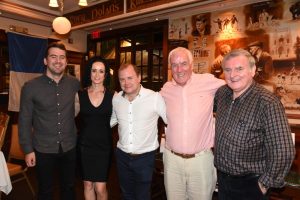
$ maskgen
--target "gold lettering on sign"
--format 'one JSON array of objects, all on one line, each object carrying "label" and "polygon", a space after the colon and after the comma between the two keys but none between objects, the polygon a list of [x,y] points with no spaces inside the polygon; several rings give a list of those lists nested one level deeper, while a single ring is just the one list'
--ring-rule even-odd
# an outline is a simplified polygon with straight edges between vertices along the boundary
[{"label": "gold lettering on sign", "polygon": [[83,24],[98,20],[122,14],[123,12],[124,5],[124,1],[122,0],[111,0],[111,1],[103,3],[98,4],[91,7],[70,13],[65,15],[71,22],[72,26]]},{"label": "gold lettering on sign", "polygon": [[129,4],[129,8],[132,9],[144,4],[147,3],[155,1],[160,1],[158,0],[130,0]]},{"label": "gold lettering on sign", "polygon": [[98,19],[102,17],[103,16],[109,15],[116,12],[120,10],[119,5],[115,4],[113,4],[107,7],[104,5],[103,5],[99,8],[93,9],[91,12],[91,16],[92,20]]},{"label": "gold lettering on sign", "polygon": [[77,16],[70,16],[69,19],[73,24],[79,24],[84,21],[87,21],[85,19],[85,15],[84,14],[80,14]]},{"label": "gold lettering on sign", "polygon": [[132,12],[130,11],[140,10],[142,9],[151,7],[156,6],[163,4],[169,3],[175,1],[179,1],[177,0],[127,0],[128,10],[126,11]]}]

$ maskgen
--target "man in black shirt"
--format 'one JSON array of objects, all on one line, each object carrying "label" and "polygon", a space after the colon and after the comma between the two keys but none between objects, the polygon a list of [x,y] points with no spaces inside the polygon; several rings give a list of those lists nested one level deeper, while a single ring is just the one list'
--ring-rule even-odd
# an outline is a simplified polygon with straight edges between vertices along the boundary
[{"label": "man in black shirt", "polygon": [[295,154],[295,150],[293,145],[290,128],[286,117],[284,108],[280,101],[275,95],[264,88],[253,80],[256,68],[255,64],[255,60],[247,50],[238,49],[232,51],[225,56],[222,62],[222,66],[227,84],[218,89],[215,98],[216,118],[215,157],[214,162],[218,171],[219,197],[220,200],[261,200],[268,199],[268,188],[277,187],[282,187],[284,184],[284,178],[289,171],[291,165]]},{"label": "man in black shirt", "polygon": [[53,178],[55,169],[58,169],[60,179],[61,193],[61,199],[67,200],[71,200],[75,199],[74,189],[75,177],[76,155],[75,147],[76,143],[76,130],[74,118],[75,114],[75,107],[74,105],[75,95],[79,89],[80,85],[79,81],[72,77],[64,75],[64,71],[67,65],[66,50],[65,45],[58,43],[53,43],[48,46],[44,60],[44,64],[47,66],[45,74],[25,83],[22,89],[21,94],[19,121],[19,131],[20,143],[25,154],[25,161],[28,167],[36,166],[39,189],[38,196],[38,200],[49,200],[53,199]]}]

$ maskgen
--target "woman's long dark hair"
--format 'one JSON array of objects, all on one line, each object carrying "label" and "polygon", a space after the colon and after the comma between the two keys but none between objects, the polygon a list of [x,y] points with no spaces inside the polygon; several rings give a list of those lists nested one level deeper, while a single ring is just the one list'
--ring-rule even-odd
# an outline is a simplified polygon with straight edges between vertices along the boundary
[{"label": "woman's long dark hair", "polygon": [[99,56],[95,56],[90,59],[87,64],[84,71],[83,82],[82,81],[83,88],[85,88],[91,86],[91,73],[92,65],[96,62],[102,62],[105,67],[105,77],[104,82],[103,84],[105,88],[109,88],[110,84],[110,69],[108,65],[106,60],[103,58]]}]

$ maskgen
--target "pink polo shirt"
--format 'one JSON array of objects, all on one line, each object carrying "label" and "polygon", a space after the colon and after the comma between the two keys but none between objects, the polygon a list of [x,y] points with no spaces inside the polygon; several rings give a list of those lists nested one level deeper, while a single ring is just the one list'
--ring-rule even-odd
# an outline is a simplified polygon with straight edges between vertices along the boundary
[{"label": "pink polo shirt", "polygon": [[176,84],[174,80],[165,83],[160,92],[166,102],[167,112],[167,118],[168,124],[166,132],[166,148],[179,153],[194,154],[206,149],[213,147],[215,134],[213,116],[213,109],[214,95],[219,87],[225,84],[225,81],[216,78],[211,74],[195,74],[193,73],[189,81],[183,87]]}]

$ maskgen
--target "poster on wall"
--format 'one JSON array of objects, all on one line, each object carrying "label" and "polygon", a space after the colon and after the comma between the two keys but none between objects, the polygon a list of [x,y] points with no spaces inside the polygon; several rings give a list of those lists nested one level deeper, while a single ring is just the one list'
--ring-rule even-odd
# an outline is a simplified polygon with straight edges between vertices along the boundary
[{"label": "poster on wall", "polygon": [[188,38],[188,48],[191,50],[194,57],[194,70],[192,70],[196,73],[202,73],[209,72],[211,66],[209,61],[213,59],[213,55],[211,49],[213,48],[214,42],[214,38],[212,34],[211,36],[211,17],[210,13],[205,13],[201,14],[198,14],[191,16],[190,21],[191,19],[191,33],[189,37]]},{"label": "poster on wall", "polygon": [[189,48],[194,57],[194,73],[211,73],[220,78],[223,78],[223,72],[221,67],[221,63],[224,55],[234,49],[241,48],[250,52],[256,61],[256,69],[255,80],[269,90],[278,96],[284,106],[289,117],[294,118],[300,118],[300,15],[300,0],[292,0],[286,1],[281,0],[277,1],[266,1],[235,8],[208,13],[200,13],[178,19],[171,19],[169,25],[169,40],[186,40]]}]

